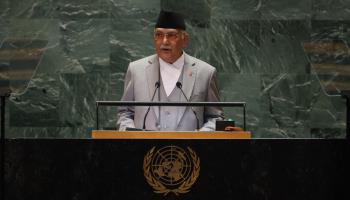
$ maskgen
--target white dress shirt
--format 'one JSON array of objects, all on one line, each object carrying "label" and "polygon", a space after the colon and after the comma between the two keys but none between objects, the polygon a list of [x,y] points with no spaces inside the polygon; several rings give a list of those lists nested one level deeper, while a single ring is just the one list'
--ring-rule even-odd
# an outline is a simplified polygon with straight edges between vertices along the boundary
[{"label": "white dress shirt", "polygon": [[175,62],[171,64],[166,62],[160,58],[159,57],[160,71],[162,80],[165,91],[167,96],[169,96],[175,87],[178,80],[181,74],[182,70],[184,66],[184,52]]}]

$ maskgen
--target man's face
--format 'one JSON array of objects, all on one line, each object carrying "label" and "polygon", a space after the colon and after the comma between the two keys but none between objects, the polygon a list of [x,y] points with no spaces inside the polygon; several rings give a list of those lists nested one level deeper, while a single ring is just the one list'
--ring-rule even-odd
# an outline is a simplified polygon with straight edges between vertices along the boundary
[{"label": "man's face", "polygon": [[170,63],[174,63],[182,54],[182,50],[187,46],[188,40],[188,35],[186,32],[179,30],[175,29],[161,28],[156,28],[154,34],[154,40],[156,51],[159,57],[163,59],[166,62]]}]

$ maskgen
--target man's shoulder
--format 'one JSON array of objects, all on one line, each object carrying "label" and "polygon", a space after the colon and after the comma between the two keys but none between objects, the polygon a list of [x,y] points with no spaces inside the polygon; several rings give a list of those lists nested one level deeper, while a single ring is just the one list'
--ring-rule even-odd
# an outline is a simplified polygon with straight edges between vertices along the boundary
[{"label": "man's shoulder", "polygon": [[156,54],[153,55],[151,55],[137,60],[130,62],[130,66],[148,66],[150,63],[151,65],[156,56]]},{"label": "man's shoulder", "polygon": [[195,65],[199,66],[199,69],[207,70],[211,70],[210,71],[217,69],[215,67],[206,62],[202,60],[187,54],[188,58],[189,58],[189,62],[194,64],[195,62]]}]

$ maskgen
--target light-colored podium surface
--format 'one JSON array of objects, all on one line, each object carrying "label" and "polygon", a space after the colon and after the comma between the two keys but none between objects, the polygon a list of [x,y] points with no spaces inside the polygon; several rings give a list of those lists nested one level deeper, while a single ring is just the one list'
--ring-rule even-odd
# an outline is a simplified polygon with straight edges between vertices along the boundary
[{"label": "light-colored podium surface", "polygon": [[118,139],[247,139],[251,138],[251,133],[247,131],[215,131],[211,132],[191,131],[122,131],[100,130],[92,130],[92,138],[99,139],[113,139],[111,138]]}]

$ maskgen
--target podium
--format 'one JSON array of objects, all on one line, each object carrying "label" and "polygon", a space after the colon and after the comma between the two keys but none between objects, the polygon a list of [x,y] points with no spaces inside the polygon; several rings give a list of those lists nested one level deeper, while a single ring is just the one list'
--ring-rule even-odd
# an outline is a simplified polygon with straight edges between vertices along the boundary
[{"label": "podium", "polygon": [[[349,199],[347,174],[350,168],[348,162],[350,145],[349,140],[291,139],[127,139],[6,139],[6,157],[4,165],[6,169],[5,183],[6,195],[5,200],[48,199],[114,199],[133,200],[137,199],[152,200],[198,199],[202,200],[213,199],[247,199],[251,200],[270,199],[278,199],[289,200],[310,198],[311,199]],[[176,146],[186,149],[190,147],[200,159],[200,171],[199,177],[187,193],[177,196],[172,193],[166,196],[154,192],[153,187],[149,185],[144,175],[143,162],[148,152],[155,146],[157,150],[166,146]],[[96,131],[96,138],[101,138],[102,134],[112,133],[122,137],[123,132],[113,131]],[[146,132],[127,132],[128,138],[132,134],[153,134]],[[193,132],[186,135],[202,134],[198,132]],[[204,133],[208,137],[216,134]],[[235,133],[227,132],[233,136]]]},{"label": "podium", "polygon": [[251,139],[251,132],[245,131],[211,131],[213,132],[205,131],[122,131],[100,130],[93,130],[91,137],[95,139]]}]

